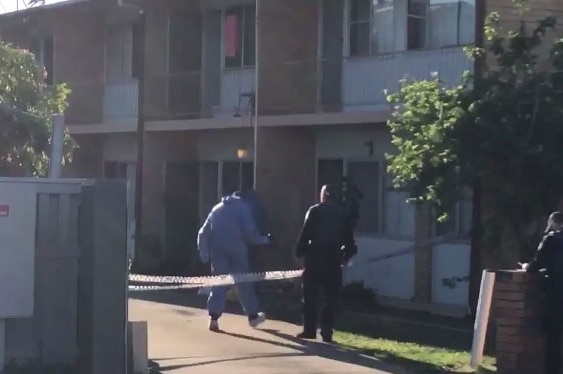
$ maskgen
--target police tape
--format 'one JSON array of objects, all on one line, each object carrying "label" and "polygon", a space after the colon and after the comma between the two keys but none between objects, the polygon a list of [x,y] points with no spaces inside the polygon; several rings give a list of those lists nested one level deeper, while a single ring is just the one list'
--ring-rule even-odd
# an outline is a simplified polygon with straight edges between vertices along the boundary
[{"label": "police tape", "polygon": [[[293,279],[298,278],[303,274],[303,270],[285,270],[281,271],[276,271],[234,274],[229,274],[210,276],[197,276],[193,277],[173,276],[162,276],[129,274],[129,282],[145,283],[144,285],[129,285],[129,291],[146,291],[167,290],[190,289],[202,288],[216,286],[227,286],[242,283]],[[348,268],[371,264],[389,259],[406,255],[415,251],[416,245],[409,245],[387,254],[369,258],[357,263],[352,260],[346,267]],[[424,246],[432,246],[442,244],[451,240],[451,236],[446,236],[433,239],[421,244]],[[148,285],[146,283],[154,283]]]},{"label": "police tape", "polygon": [[132,274],[128,277],[130,282],[147,283],[158,283],[158,285],[129,285],[129,291],[136,291],[165,290],[199,288],[217,286],[225,286],[243,283],[265,281],[281,280],[298,278],[303,274],[303,270],[288,270],[284,271],[276,271],[220,275],[210,276],[189,277],[173,276],[155,276]]}]

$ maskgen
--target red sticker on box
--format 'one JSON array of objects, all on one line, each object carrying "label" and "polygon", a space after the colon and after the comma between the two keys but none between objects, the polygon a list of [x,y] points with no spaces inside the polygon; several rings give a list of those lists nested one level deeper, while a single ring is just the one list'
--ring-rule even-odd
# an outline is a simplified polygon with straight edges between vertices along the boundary
[{"label": "red sticker on box", "polygon": [[0,204],[0,217],[8,217],[10,213],[10,206],[6,204]]}]

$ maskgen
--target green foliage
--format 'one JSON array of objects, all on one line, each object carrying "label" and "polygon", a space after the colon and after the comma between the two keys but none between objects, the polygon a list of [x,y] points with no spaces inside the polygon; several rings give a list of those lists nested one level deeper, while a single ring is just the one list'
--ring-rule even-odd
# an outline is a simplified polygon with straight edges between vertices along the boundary
[{"label": "green foliage", "polygon": [[[67,100],[70,90],[63,84],[49,86],[45,84],[45,69],[38,65],[33,55],[28,51],[16,48],[0,39],[0,175],[7,176],[20,175],[41,176],[46,174],[48,167],[48,158],[49,144],[52,125],[51,115],[64,112],[67,106]],[[64,162],[70,162],[73,149],[77,147],[68,134],[65,134],[64,153]]]},{"label": "green foliage", "polygon": [[551,17],[541,20],[529,33],[524,26],[501,35],[498,14],[494,13],[487,18],[485,29],[487,43],[484,49],[468,48],[467,53],[473,58],[481,59],[483,68],[478,81],[469,72],[461,85],[448,89],[436,74],[431,80],[417,81],[402,80],[398,92],[388,96],[388,101],[394,105],[394,112],[388,124],[396,151],[388,156],[390,172],[396,185],[410,189],[413,199],[435,203],[443,213],[459,199],[461,191],[475,180],[481,180],[494,206],[489,209],[494,212],[489,228],[498,227],[499,223],[508,224],[516,235],[525,232],[530,222],[556,207],[559,198],[563,196],[563,141],[563,39],[552,38],[556,20]]}]

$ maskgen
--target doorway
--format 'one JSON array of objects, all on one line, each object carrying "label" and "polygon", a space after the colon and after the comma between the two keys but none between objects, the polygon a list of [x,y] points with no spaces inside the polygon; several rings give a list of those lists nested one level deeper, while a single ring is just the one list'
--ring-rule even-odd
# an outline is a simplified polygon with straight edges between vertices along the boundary
[{"label": "doorway", "polygon": [[169,274],[183,274],[198,275],[203,274],[203,267],[198,258],[197,249],[197,233],[199,229],[199,164],[195,162],[167,162],[165,168],[165,189],[164,198],[165,236],[164,241],[165,251],[164,255],[165,259],[164,270]]}]

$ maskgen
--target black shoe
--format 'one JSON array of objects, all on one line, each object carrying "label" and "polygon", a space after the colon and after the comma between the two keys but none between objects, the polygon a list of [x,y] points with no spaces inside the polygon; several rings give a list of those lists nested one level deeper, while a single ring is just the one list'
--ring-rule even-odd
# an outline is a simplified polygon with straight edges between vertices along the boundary
[{"label": "black shoe", "polygon": [[302,332],[298,334],[296,336],[298,339],[313,340],[317,338],[316,333],[306,332]]},{"label": "black shoe", "polygon": [[327,332],[321,331],[321,333],[322,341],[326,343],[333,343],[332,330],[331,332]]}]

